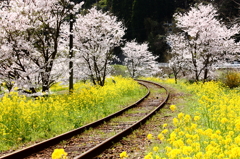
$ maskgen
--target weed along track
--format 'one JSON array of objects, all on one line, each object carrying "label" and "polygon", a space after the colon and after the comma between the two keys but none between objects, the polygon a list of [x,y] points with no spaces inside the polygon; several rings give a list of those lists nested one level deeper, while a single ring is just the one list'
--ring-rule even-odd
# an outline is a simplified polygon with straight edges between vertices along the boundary
[{"label": "weed along track", "polygon": [[88,159],[93,158],[98,155],[105,150],[129,134],[143,124],[157,111],[165,104],[168,98],[169,94],[167,90],[163,87],[158,84],[147,81],[137,80],[140,84],[146,87],[149,91],[142,99],[138,101],[134,104],[120,111],[105,118],[71,131],[42,142],[18,151],[4,156],[0,157],[2,159],[19,159],[23,158],[28,159],[49,159],[54,149],[64,149],[68,154],[68,159],[76,159],[81,158]]}]

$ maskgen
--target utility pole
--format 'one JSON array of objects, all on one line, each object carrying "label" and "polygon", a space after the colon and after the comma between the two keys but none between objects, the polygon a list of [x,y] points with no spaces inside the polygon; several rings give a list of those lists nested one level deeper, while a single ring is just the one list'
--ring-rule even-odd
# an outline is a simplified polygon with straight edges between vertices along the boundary
[{"label": "utility pole", "polygon": [[74,90],[73,85],[73,60],[72,62],[73,54],[73,21],[74,23],[73,19],[73,15],[74,14],[70,13],[70,29],[69,44],[69,56],[70,60],[69,65],[69,94],[73,93],[73,88]]}]

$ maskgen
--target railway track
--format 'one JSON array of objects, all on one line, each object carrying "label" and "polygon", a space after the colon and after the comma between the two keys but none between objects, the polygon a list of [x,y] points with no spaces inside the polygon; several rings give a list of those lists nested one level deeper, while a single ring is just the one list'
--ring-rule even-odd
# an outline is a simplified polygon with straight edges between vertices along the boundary
[{"label": "railway track", "polygon": [[126,108],[107,117],[74,130],[63,134],[42,142],[36,144],[18,151],[8,154],[4,156],[0,156],[0,159],[50,159],[52,153],[54,149],[59,148],[63,148],[68,154],[68,159],[89,159],[95,157],[115,143],[119,141],[123,138],[142,125],[164,105],[168,99],[169,95],[168,91],[160,85],[149,81],[137,80],[140,84],[146,87],[149,91],[145,96],[134,104],[129,106]]}]

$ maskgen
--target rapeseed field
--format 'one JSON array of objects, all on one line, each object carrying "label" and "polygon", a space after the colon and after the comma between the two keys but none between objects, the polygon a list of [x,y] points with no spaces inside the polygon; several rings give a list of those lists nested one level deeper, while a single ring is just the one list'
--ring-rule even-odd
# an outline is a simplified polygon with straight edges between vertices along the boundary
[{"label": "rapeseed field", "polygon": [[[105,87],[91,85],[93,84],[89,82],[84,83],[82,82],[75,84],[75,89],[74,93],[70,95],[66,94],[60,95],[51,95],[48,97],[40,97],[36,99],[18,95],[15,91],[2,97],[0,103],[0,152],[11,148],[15,148],[24,143],[38,141],[55,136],[56,135],[79,127],[83,125],[104,117],[119,110],[128,104],[137,101],[147,93],[146,89],[137,84],[137,82],[130,78],[114,77],[107,79]],[[55,90],[63,90],[61,85],[57,85],[53,87]]]},{"label": "rapeseed field", "polygon": [[[164,124],[163,129],[158,136],[152,136],[156,141],[152,148],[152,151],[148,152],[144,158],[145,159],[235,159],[240,158],[240,91],[237,89],[230,89],[225,87],[219,82],[207,82],[203,84],[188,84],[183,82],[179,82],[180,87],[185,89],[186,92],[193,95],[197,100],[188,106],[188,111],[184,111],[177,114],[173,119],[170,128],[169,124]],[[162,83],[173,84],[174,80],[161,80],[148,78],[148,80],[154,80]],[[179,108],[176,103],[176,106],[170,106],[170,110],[174,111]]]}]

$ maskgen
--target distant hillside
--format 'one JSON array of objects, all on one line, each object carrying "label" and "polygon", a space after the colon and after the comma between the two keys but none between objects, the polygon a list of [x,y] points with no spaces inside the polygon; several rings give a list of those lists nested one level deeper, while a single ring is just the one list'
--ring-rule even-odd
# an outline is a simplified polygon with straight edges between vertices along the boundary
[{"label": "distant hillside", "polygon": [[[238,0],[181,0],[85,0],[84,8],[89,8],[94,5],[106,11],[112,12],[119,20],[123,21],[127,29],[125,39],[130,40],[135,39],[139,42],[149,41],[150,47],[150,51],[154,54],[159,56],[159,61],[164,62],[168,59],[167,53],[168,46],[165,41],[165,38],[167,34],[172,32],[174,25],[172,25],[172,16],[176,11],[183,12],[189,9],[190,6],[200,2],[205,3],[214,3],[219,8],[219,12],[223,20],[228,23],[232,22],[234,17],[238,16],[239,6],[233,1],[240,1]],[[75,2],[80,2],[84,0],[75,0]]]}]

